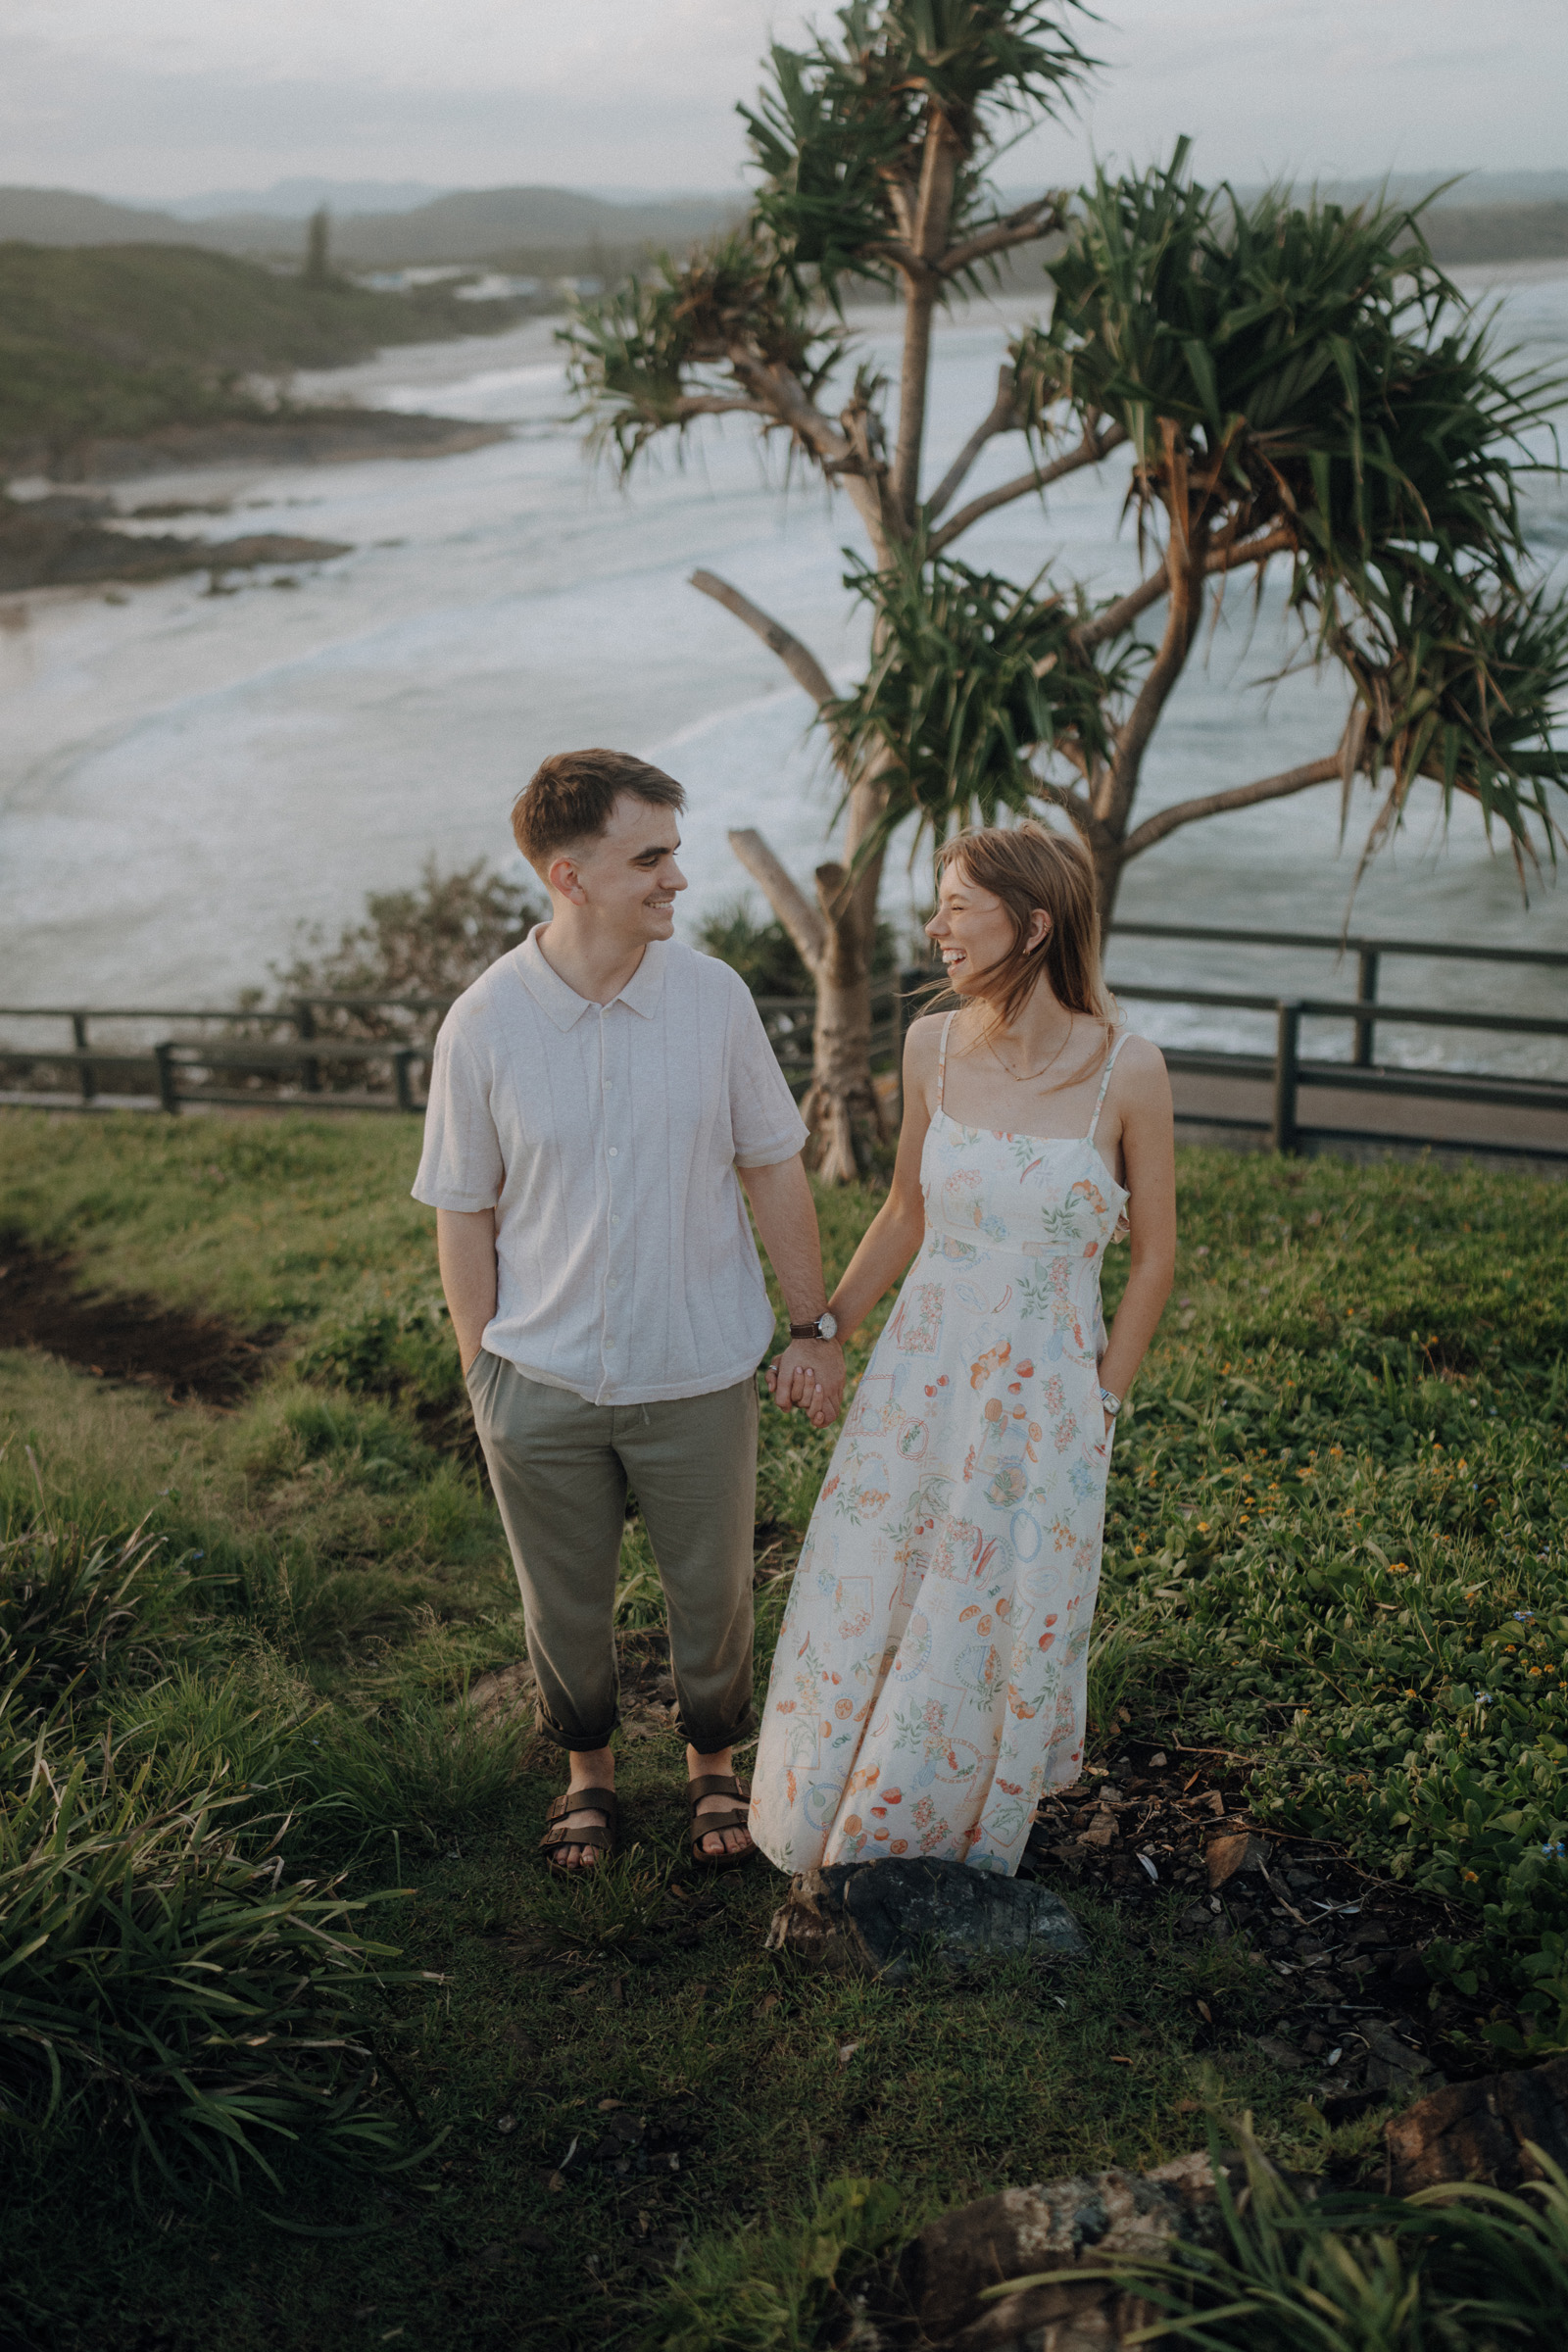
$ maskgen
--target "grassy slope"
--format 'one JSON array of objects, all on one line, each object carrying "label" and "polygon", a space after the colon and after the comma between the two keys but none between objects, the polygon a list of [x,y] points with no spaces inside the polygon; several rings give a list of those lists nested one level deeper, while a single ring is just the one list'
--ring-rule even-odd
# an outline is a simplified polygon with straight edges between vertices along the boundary
[{"label": "grassy slope", "polygon": [[166,424],[262,413],[233,386],[237,376],[352,363],[384,345],[469,332],[513,321],[510,305],[463,306],[438,287],[407,296],[367,291],[344,284],[317,288],[250,262],[191,246],[52,248],[0,243],[0,455],[37,441],[59,449],[85,437],[132,436]]},{"label": "grassy slope", "polygon": [[[32,1358],[0,1358],[1,1488],[25,1502],[24,1436],[74,1510],[140,1515],[229,1576],[229,1691],[285,1728],[325,1697],[327,1737],[365,1716],[398,1759],[395,1801],[358,1854],[356,1885],[416,1885],[404,1930],[411,1954],[447,1982],[406,2019],[398,2066],[426,2118],[453,2128],[434,2162],[383,2189],[301,2182],[291,2212],[371,2234],[281,2247],[254,2201],[148,2230],[89,2148],[55,2148],[48,2177],[14,2180],[24,2295],[69,2340],[235,2346],[371,2342],[590,2345],[623,2332],[638,2299],[637,2251],[752,2215],[789,2215],[833,2174],[893,2177],[915,2209],[1087,2164],[1154,2161],[1194,2144],[1202,2098],[1252,2106],[1269,2144],[1312,2165],[1324,2132],[1246,2034],[1251,1973],[1244,1955],[1180,1943],[1161,1917],[1130,1942],[1113,1907],[1084,1903],[1095,1967],[1058,1984],[1017,1968],[960,1993],[930,1985],[915,1996],[802,1979],[760,1948],[779,1882],[760,1867],[638,1929],[679,1848],[673,1738],[628,1742],[621,1762],[641,1857],[592,1901],[553,1896],[528,1850],[557,1773],[539,1754],[505,1793],[471,1809],[396,1745],[413,1694],[518,1654],[516,1599],[491,1510],[451,1440],[463,1427],[424,1215],[405,1196],[418,1139],[393,1122],[62,1120],[11,1113],[0,1124],[7,1213],[38,1239],[72,1244],[96,1278],[280,1329],[277,1372],[234,1414],[172,1407]],[[1493,1964],[1537,1951],[1562,1914],[1546,1843],[1564,1834],[1564,1345],[1568,1316],[1559,1187],[1507,1175],[1185,1155],[1178,1293],[1117,1446],[1102,1611],[1132,1668],[1124,1702],[1150,1734],[1225,1744],[1258,1760],[1260,1800],[1329,1825],[1364,1856],[1494,1906]],[[596,2168],[549,2185],[570,2143],[602,2132],[609,2099],[649,2120],[682,2161],[615,2190]],[[776,1561],[803,1528],[828,1448],[768,1422],[760,1511]],[[1194,2050],[1194,1993],[1229,1998],[1242,2028],[1206,2057]],[[869,1204],[843,1194],[823,1203],[829,1258],[843,1263]]]}]

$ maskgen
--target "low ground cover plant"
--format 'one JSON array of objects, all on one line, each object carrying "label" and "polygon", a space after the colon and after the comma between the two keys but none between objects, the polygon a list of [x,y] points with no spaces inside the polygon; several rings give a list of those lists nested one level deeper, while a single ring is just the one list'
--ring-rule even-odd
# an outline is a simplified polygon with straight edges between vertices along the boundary
[{"label": "low ground cover plant", "polygon": [[[408,1198],[418,1135],[394,1121],[58,1119],[17,1112],[0,1121],[7,1211],[31,1246],[73,1250],[82,1280],[220,1317],[260,1341],[249,1388],[211,1405],[93,1374],[91,1359],[0,1348],[0,1508],[24,1544],[0,1574],[3,1638],[26,1626],[34,1679],[0,1721],[50,1771],[87,1840],[124,1814],[122,1841],[185,1889],[167,1913],[188,1924],[221,1901],[255,1941],[255,2013],[328,1933],[359,1955],[320,1980],[350,2049],[309,2060],[317,2119],[347,2097],[344,2154],[376,2164],[436,2150],[379,2184],[309,2154],[315,2123],[239,2118],[277,2178],[244,2198],[182,2204],[145,2146],[139,2206],[128,2187],[132,2142],[99,2078],[12,2059],[1,2143],[14,2327],[72,2345],[450,2342],[487,2348],[688,2340],[739,2279],[758,2279],[755,2342],[789,2346],[842,2321],[800,2237],[836,2180],[890,2185],[905,2233],[927,2212],[1017,2180],[1167,2158],[1201,2143],[1204,2110],[1252,2110],[1262,2151],[1348,2180],[1379,2141],[1379,2109],[1334,2127],[1270,2055],[1265,1972],[1237,1947],[1180,1939],[1181,1895],[1154,1888],[1136,1915],[1104,1891],[1075,1894],[1094,1959],[1061,1977],[1010,1963],[962,1987],[920,1980],[908,1993],[808,1978],[761,1946],[780,1882],[761,1867],[715,1886],[687,1874],[656,1574],[635,1515],[623,1553],[621,1778],[633,1855],[578,1913],[540,1880],[531,1852],[560,1765],[485,1678],[522,1655],[515,1589],[461,1404],[425,1215]],[[1184,1154],[1179,1286],[1117,1437],[1094,1675],[1097,1761],[1116,1726],[1245,1783],[1255,1816],[1282,1834],[1332,1836],[1361,1867],[1449,1905],[1443,1968],[1494,1990],[1494,2041],[1444,2052],[1449,2072],[1478,2071],[1561,2038],[1565,1766],[1568,1269],[1554,1244],[1561,1189],[1518,1174]],[[831,1442],[765,1419],[757,1544],[761,1668]],[[57,1796],[28,1760],[6,1781],[7,1820],[35,1855],[58,1837]],[[857,1189],[822,1197],[825,1249],[842,1266],[876,1202]],[[73,1998],[118,1984],[100,1919]],[[149,2125],[183,2192],[213,2170]],[[218,2097],[227,2058],[189,2027]]]}]

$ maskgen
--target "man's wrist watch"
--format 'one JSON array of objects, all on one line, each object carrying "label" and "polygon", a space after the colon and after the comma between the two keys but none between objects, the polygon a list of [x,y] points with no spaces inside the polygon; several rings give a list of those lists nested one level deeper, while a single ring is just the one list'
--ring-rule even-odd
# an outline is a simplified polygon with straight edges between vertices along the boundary
[{"label": "man's wrist watch", "polygon": [[812,1321],[792,1322],[789,1327],[789,1335],[792,1340],[801,1341],[818,1340],[829,1343],[836,1338],[838,1330],[837,1320],[830,1310],[825,1311]]}]

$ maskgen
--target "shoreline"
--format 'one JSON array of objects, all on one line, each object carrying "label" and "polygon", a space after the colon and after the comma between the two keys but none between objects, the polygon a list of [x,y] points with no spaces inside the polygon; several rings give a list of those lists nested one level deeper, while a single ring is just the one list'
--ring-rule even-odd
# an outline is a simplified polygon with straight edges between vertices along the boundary
[{"label": "shoreline", "polygon": [[129,587],[205,569],[217,583],[225,571],[318,564],[353,552],[351,543],[287,533],[246,533],[224,541],[136,530],[137,521],[186,513],[224,514],[230,503],[187,500],[128,510],[81,485],[119,483],[233,466],[279,467],[435,458],[463,454],[511,438],[511,426],[418,413],[325,407],[288,412],[275,421],[248,417],[159,429],[145,436],[90,442],[49,470],[12,475],[21,497],[0,486],[0,596],[110,585]]},{"label": "shoreline", "polygon": [[68,485],[136,479],[144,476],[231,465],[316,465],[376,460],[431,458],[465,453],[511,437],[511,426],[430,414],[340,406],[284,410],[274,417],[254,416],[160,427],[145,435],[90,440],[60,456],[39,448],[21,451],[6,470],[7,478]]}]

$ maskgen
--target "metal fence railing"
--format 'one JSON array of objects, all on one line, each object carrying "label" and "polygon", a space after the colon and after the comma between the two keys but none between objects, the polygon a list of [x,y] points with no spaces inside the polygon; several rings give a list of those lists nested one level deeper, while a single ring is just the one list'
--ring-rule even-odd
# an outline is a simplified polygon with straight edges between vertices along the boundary
[{"label": "metal fence railing", "polygon": [[[1568,1042],[1568,1003],[1562,1016],[1512,1012],[1495,1004],[1441,1004],[1387,1000],[1378,993],[1386,964],[1400,957],[1568,972],[1568,952],[1134,921],[1112,923],[1111,942],[1126,938],[1356,957],[1354,996],[1201,987],[1111,977],[1118,998],[1172,1005],[1267,1014],[1273,1019],[1272,1053],[1169,1046],[1164,1056],[1173,1071],[1267,1084],[1269,1113],[1179,1109],[1186,1122],[1253,1131],[1287,1153],[1312,1134],[1343,1140],[1387,1140],[1386,1128],[1311,1126],[1302,1099],[1327,1088],[1356,1098],[1475,1103],[1498,1113],[1544,1111],[1568,1117],[1568,1051],[1561,1077],[1519,1078],[1471,1069],[1419,1069],[1377,1062],[1378,1030],[1389,1025]],[[71,1037],[0,1044],[0,1068],[63,1076],[86,1105],[110,1094],[173,1112],[194,1103],[418,1110],[423,1106],[415,1072],[428,1068],[436,1026],[449,1001],[416,996],[314,995],[252,1009],[0,1006],[0,1021],[63,1026]],[[930,1001],[941,974],[929,966],[883,974],[872,984],[872,1062],[899,1071],[906,1023]],[[811,997],[763,996],[756,1002],[785,1076],[800,1091],[810,1079],[814,1007]],[[1348,1059],[1313,1058],[1302,1050],[1302,1021],[1348,1024]],[[1529,1151],[1536,1156],[1568,1160],[1568,1126],[1561,1145],[1540,1138],[1522,1146],[1502,1133],[1464,1144],[1465,1150]],[[385,1036],[336,1034],[332,1013],[387,1024]],[[125,1026],[173,1028],[151,1043],[123,1037]],[[1439,1141],[1406,1128],[1402,1141]]]}]

